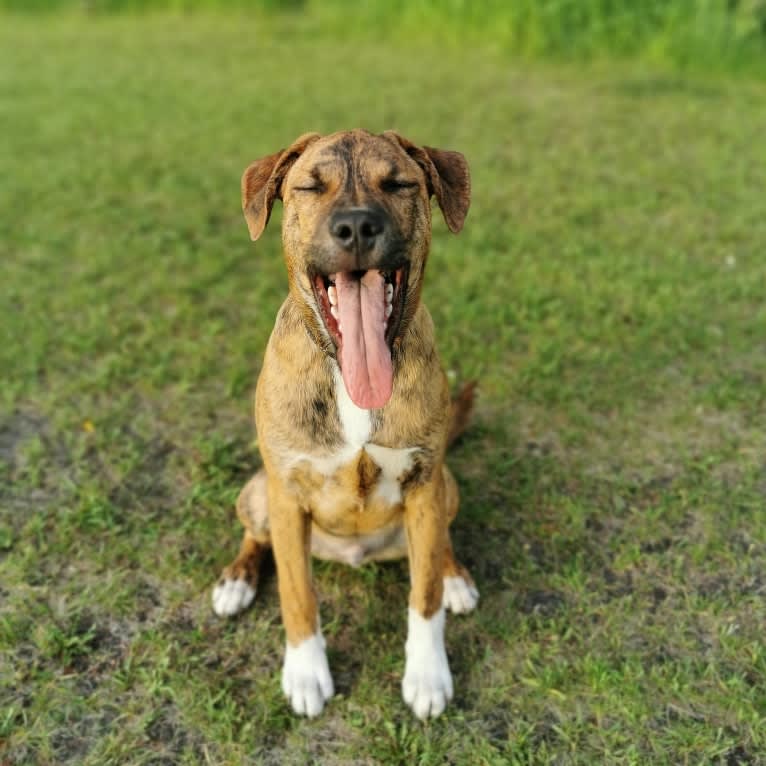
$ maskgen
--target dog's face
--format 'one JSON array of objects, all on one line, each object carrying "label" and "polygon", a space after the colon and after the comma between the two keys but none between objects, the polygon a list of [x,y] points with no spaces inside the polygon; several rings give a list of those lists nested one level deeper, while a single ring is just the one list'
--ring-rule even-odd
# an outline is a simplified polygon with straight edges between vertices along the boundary
[{"label": "dog's face", "polygon": [[242,179],[243,207],[252,238],[257,240],[266,225],[274,199],[281,198],[284,204],[283,241],[291,291],[301,308],[309,331],[327,353],[337,358],[349,396],[360,408],[380,408],[390,399],[393,383],[392,350],[401,338],[418,305],[431,235],[430,197],[435,195],[450,229],[455,232],[461,229],[470,201],[469,170],[462,154],[418,147],[392,131],[377,136],[358,129],[322,137],[315,133],[302,136],[290,148],[250,164]]}]

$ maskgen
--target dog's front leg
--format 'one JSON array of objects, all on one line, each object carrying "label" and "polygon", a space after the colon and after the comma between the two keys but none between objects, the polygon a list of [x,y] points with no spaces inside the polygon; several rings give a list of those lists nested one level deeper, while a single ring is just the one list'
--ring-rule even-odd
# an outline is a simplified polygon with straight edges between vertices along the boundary
[{"label": "dog's front leg", "polygon": [[[405,504],[405,515],[411,583],[408,617],[408,629],[406,645],[406,664],[402,687],[404,700],[421,720],[440,715],[453,695],[453,685],[444,643],[445,610],[442,605],[444,560],[448,537],[442,482],[434,480],[410,493]],[[435,476],[441,476],[441,471],[436,471]]]},{"label": "dog's front leg", "polygon": [[320,630],[316,596],[311,582],[310,559],[310,544],[311,526],[309,516],[280,482],[269,479],[268,489],[272,543],[277,569],[281,610],[286,633],[286,648],[282,676],[282,688],[295,712],[313,717],[322,711],[325,701],[333,696],[334,690],[325,651],[325,643]]}]

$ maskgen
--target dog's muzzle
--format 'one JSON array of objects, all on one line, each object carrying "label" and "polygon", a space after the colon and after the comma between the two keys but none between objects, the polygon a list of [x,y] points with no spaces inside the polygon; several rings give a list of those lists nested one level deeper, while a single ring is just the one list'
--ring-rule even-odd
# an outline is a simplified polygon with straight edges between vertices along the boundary
[{"label": "dog's muzzle", "polygon": [[347,208],[335,212],[328,223],[329,235],[333,245],[329,253],[325,248],[317,262],[309,267],[309,276],[318,310],[326,330],[334,345],[346,389],[353,402],[362,409],[382,408],[388,401],[393,389],[393,367],[391,350],[401,322],[407,289],[408,263],[401,249],[391,249],[392,238],[387,218],[372,208]]}]

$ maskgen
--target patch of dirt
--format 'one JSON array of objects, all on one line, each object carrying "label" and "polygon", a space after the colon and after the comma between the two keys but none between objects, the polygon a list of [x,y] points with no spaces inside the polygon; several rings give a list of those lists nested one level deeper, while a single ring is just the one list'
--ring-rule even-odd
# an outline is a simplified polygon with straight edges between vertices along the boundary
[{"label": "patch of dirt", "polygon": [[50,739],[50,745],[59,763],[64,763],[81,762],[82,758],[86,755],[90,747],[93,743],[88,741],[87,736],[81,736],[75,729],[69,728],[56,730],[52,733]]},{"label": "patch of dirt", "polygon": [[41,668],[48,668],[57,675],[64,674],[68,676],[67,683],[72,684],[80,694],[89,695],[104,683],[109,681],[124,659],[135,634],[135,625],[129,621],[94,615],[86,610],[77,614],[61,617],[53,616],[47,632],[53,637],[46,644],[39,646],[29,640],[16,643],[12,656],[17,676],[22,686],[25,679],[33,679]]},{"label": "patch of dirt", "polygon": [[18,411],[0,421],[0,461],[15,466],[19,446],[31,437],[42,433],[46,423],[42,417],[31,413]]},{"label": "patch of dirt", "polygon": [[518,609],[521,613],[550,617],[557,613],[560,609],[566,605],[566,600],[563,594],[555,591],[547,590],[530,590],[519,594]]},{"label": "patch of dirt", "polygon": [[114,706],[105,706],[100,709],[86,715],[81,718],[67,721],[66,725],[53,731],[50,738],[51,748],[54,754],[56,763],[62,764],[80,764],[93,745],[109,733],[113,722],[119,715],[118,709]]},{"label": "patch of dirt", "polygon": [[735,600],[740,597],[754,595],[762,597],[766,594],[766,581],[763,576],[759,575],[737,577],[727,573],[722,574],[714,574],[701,577],[695,587],[697,593],[707,598],[726,598],[730,600]]},{"label": "patch of dirt", "polygon": [[749,752],[743,745],[737,745],[726,753],[718,762],[722,766],[753,766],[763,763],[762,757]]},{"label": "patch of dirt", "polygon": [[[31,439],[43,436],[47,426],[45,419],[33,413],[18,411],[0,420],[0,523],[13,530],[14,536],[27,520],[30,512],[51,500],[50,494],[42,488],[20,488],[15,480],[17,473],[22,467],[21,447]],[[11,543],[10,539],[7,544],[10,549]]]},{"label": "patch of dirt", "polygon": [[548,745],[555,746],[561,741],[560,729],[560,721],[558,717],[551,712],[546,712],[535,723],[531,737],[531,741],[536,747],[542,745]]},{"label": "patch of dirt", "polygon": [[135,590],[136,597],[135,602],[136,609],[135,614],[135,618],[137,622],[142,624],[154,621],[163,604],[161,583],[156,581],[148,575],[144,574],[136,585]]},{"label": "patch of dirt", "polygon": [[502,748],[507,746],[510,739],[510,734],[512,723],[511,717],[512,715],[511,711],[503,708],[498,708],[485,714],[482,720],[481,725],[490,743],[498,747]]},{"label": "patch of dirt", "polygon": [[[65,482],[61,477],[69,478],[70,460],[64,445],[51,433],[49,422],[41,415],[26,411],[18,411],[0,420],[0,560],[11,552],[21,530],[33,514],[46,514],[61,501]],[[39,440],[42,450],[39,460],[41,465],[29,465],[29,456],[25,454],[25,446],[35,439]],[[29,471],[39,472],[39,479],[29,480]]]},{"label": "patch of dirt", "polygon": [[[351,759],[341,756],[340,751],[350,742],[358,740],[359,736],[341,716],[334,713],[331,706],[323,712],[320,726],[303,720],[296,723],[286,744],[276,744],[270,745],[264,742],[262,747],[255,753],[252,763],[267,766],[320,766],[326,764],[337,766],[365,766],[374,762],[370,759],[362,756],[363,745],[360,741],[360,754]],[[284,735],[280,738],[284,743]]]},{"label": "patch of dirt", "polygon": [[651,540],[642,542],[639,547],[642,553],[649,554],[663,553],[670,549],[674,545],[674,541],[668,537],[663,537],[656,540]]},{"label": "patch of dirt", "polygon": [[167,747],[174,751],[179,752],[183,750],[189,741],[189,735],[187,731],[179,722],[178,712],[172,704],[166,703],[156,713],[153,719],[146,728],[145,733],[150,741]]},{"label": "patch of dirt", "polygon": [[632,572],[628,570],[620,573],[616,573],[609,567],[605,567],[602,571],[602,575],[605,586],[603,589],[604,593],[603,603],[607,603],[612,600],[621,598],[632,595],[635,589]]},{"label": "patch of dirt", "polygon": [[145,438],[128,427],[124,428],[124,437],[137,444],[142,458],[129,472],[115,481],[108,497],[117,508],[136,507],[152,512],[161,512],[176,498],[173,489],[166,479],[166,467],[174,449],[172,444],[159,437]]}]

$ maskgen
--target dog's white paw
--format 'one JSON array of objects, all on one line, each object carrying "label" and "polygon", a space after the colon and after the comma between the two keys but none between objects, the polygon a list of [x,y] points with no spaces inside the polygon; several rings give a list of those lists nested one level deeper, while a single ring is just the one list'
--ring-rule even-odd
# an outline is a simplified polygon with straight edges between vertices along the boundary
[{"label": "dog's white paw", "polygon": [[333,696],[334,688],[324,647],[325,643],[321,635],[317,633],[294,648],[287,643],[282,674],[282,688],[294,711],[299,714],[314,717],[321,713],[325,702]]},{"label": "dog's white paw", "polygon": [[462,576],[448,576],[443,579],[444,586],[443,597],[443,606],[454,614],[458,614],[470,612],[476,607],[479,597],[479,593],[475,586],[467,581]]},{"label": "dog's white paw", "polygon": [[212,597],[213,609],[217,615],[223,617],[235,615],[247,608],[252,603],[256,590],[243,579],[231,579],[227,578],[218,583],[213,590]]},{"label": "dog's white paw", "polygon": [[444,644],[444,634],[445,612],[443,607],[431,618],[424,618],[410,607],[408,615],[408,635],[406,645],[406,664],[402,687],[403,698],[418,718],[423,720],[440,715],[453,695],[453,684]]}]

